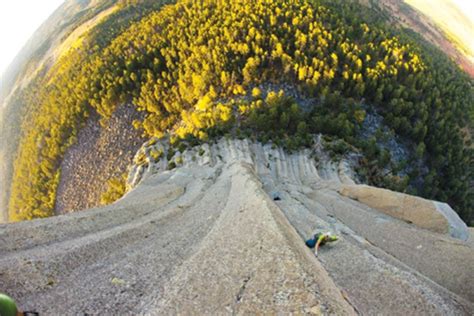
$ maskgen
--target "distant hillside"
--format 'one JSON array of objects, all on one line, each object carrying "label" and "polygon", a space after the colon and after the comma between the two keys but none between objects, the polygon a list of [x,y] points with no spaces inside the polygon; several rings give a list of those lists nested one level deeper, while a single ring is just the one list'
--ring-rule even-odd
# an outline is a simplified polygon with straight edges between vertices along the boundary
[{"label": "distant hillside", "polygon": [[367,10],[356,3],[344,1],[306,1],[266,3],[248,1],[224,4],[218,1],[190,2],[182,1],[169,5],[167,1],[120,1],[117,6],[100,9],[62,42],[71,44],[56,51],[59,58],[19,94],[13,94],[10,104],[22,104],[23,114],[18,110],[7,112],[3,120],[12,122],[8,115],[24,122],[19,146],[7,152],[16,153],[9,204],[10,220],[20,220],[51,216],[55,211],[63,159],[70,147],[77,142],[79,132],[93,115],[98,114],[103,128],[121,105],[131,104],[144,118],[133,120],[131,125],[146,137],[170,136],[176,141],[191,138],[198,142],[225,135],[274,143],[291,151],[312,145],[313,134],[322,133],[341,140],[338,151],[344,152],[354,148],[365,156],[359,177],[368,183],[447,202],[455,208],[464,220],[469,221],[474,198],[472,187],[472,151],[466,150],[468,146],[464,128],[472,123],[468,113],[472,112],[472,80],[441,52],[413,32],[392,26],[390,14],[378,7]]},{"label": "distant hillside", "polygon": [[6,70],[2,77],[3,82],[0,92],[0,97],[1,105],[5,107],[4,100],[19,87],[24,87],[36,72],[46,65],[48,61],[54,63],[51,59],[51,52],[79,25],[113,3],[113,1],[68,0],[66,0],[39,28],[28,41]]},{"label": "distant hillside", "polygon": [[364,1],[360,0],[374,9],[378,10],[393,22],[416,32],[426,40],[430,42],[456,61],[464,71],[474,78],[474,61],[472,48],[467,47],[473,42],[472,33],[473,25],[462,13],[458,11],[457,7],[448,0],[425,1],[413,0],[388,0],[376,1],[372,0]]},{"label": "distant hillside", "polygon": [[[176,0],[69,1],[41,28],[44,46],[34,40],[9,74],[12,80],[0,117],[1,209],[10,223],[0,225],[0,289],[15,299],[21,309],[47,315],[289,314],[304,315],[474,315],[474,238],[467,224],[474,225],[474,149],[469,132],[474,125],[474,80],[428,38],[401,26],[404,18],[392,13],[400,10],[418,14],[407,5],[390,8],[371,1],[323,0]],[[304,241],[326,232],[336,236],[315,254]]]},{"label": "distant hillside", "polygon": [[[119,31],[128,21],[141,16],[154,1],[118,1],[106,0],[102,1],[92,0],[66,0],[34,34],[2,76],[2,85],[0,93],[0,109],[2,116],[0,123],[0,157],[4,157],[0,161],[0,187],[4,188],[0,194],[0,217],[5,221],[8,217],[7,212],[11,186],[13,169],[12,165],[17,151],[17,147],[21,136],[22,121],[26,118],[28,113],[34,110],[37,105],[36,96],[32,92],[38,84],[47,86],[47,82],[42,80],[46,74],[51,75],[50,68],[55,65],[58,59],[79,44],[86,38],[85,33],[89,36],[98,24],[105,24],[105,32],[112,34]],[[141,4],[142,10],[129,10],[123,10],[121,14],[110,16],[119,6],[127,5],[133,3]],[[96,34],[102,40],[106,40],[107,36]]]},{"label": "distant hillside", "polygon": [[71,32],[84,22],[93,17],[98,13],[115,2],[111,1],[67,0],[48,18],[32,36],[2,75],[2,84],[0,88],[0,109],[2,113],[0,123],[0,158],[0,185],[2,189],[0,194],[0,219],[6,220],[6,212],[1,212],[7,208],[12,172],[12,164],[21,132],[20,128],[22,119],[25,115],[25,102],[21,101],[19,96],[23,93],[21,89],[27,89],[29,84],[35,77],[45,73],[50,66],[55,62],[56,58],[53,51],[66,39]]},{"label": "distant hillside", "polygon": [[470,20],[466,14],[469,12],[462,12],[460,8],[458,8],[452,0],[432,0],[428,1],[424,0],[406,0],[408,4],[409,4],[429,17],[443,32],[448,39],[469,59],[471,63],[474,63],[474,22]]},{"label": "distant hillside", "polygon": [[[16,109],[11,111],[7,110],[9,96],[20,88],[16,81],[22,82],[27,77],[29,72],[33,72],[41,66],[40,62],[51,45],[52,40],[57,37],[63,30],[62,20],[68,20],[81,11],[87,1],[68,1],[55,11],[51,17],[37,30],[1,76],[2,83],[0,87],[0,188],[2,188],[0,195],[0,221],[6,221],[8,217],[7,212],[10,187],[12,172],[12,162],[20,133],[19,127],[21,120],[20,110]],[[17,112],[12,115],[6,112]],[[6,117],[14,119],[7,121]]]}]

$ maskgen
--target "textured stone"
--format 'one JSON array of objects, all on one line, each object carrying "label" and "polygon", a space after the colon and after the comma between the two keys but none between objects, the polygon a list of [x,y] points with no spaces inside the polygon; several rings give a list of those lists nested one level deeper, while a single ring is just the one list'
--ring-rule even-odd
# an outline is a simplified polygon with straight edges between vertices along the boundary
[{"label": "textured stone", "polygon": [[[223,314],[325,314],[350,315],[355,313],[385,315],[447,315],[472,315],[474,291],[472,266],[474,251],[469,245],[445,235],[432,232],[393,218],[337,193],[344,180],[344,169],[321,156],[316,165],[314,148],[291,154],[246,140],[222,140],[217,143],[189,149],[182,153],[183,164],[172,170],[165,170],[166,159],[150,165],[137,180],[137,186],[112,205],[61,216],[0,226],[0,288],[14,298],[22,309],[37,311],[45,315],[63,315],[102,314],[106,315]],[[339,236],[339,241],[323,246],[317,259],[303,242],[312,232],[329,230]],[[270,192],[280,192],[282,200],[273,202]]]},{"label": "textured stone", "polygon": [[448,234],[453,237],[466,241],[468,239],[469,233],[465,224],[453,210],[445,203],[428,200],[422,198],[388,190],[364,185],[342,185],[339,191],[341,195],[349,197],[390,216],[397,218],[437,233]]}]

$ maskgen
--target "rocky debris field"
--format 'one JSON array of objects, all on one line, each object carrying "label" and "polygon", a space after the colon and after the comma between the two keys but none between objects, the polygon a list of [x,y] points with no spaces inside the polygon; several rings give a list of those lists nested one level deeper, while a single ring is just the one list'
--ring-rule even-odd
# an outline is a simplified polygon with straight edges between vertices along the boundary
[{"label": "rocky debris field", "polygon": [[[51,315],[104,314],[162,315],[167,314],[325,314],[348,315],[354,314],[401,315],[471,315],[474,311],[474,270],[474,250],[471,243],[452,237],[449,229],[434,230],[419,227],[423,217],[412,223],[395,213],[379,212],[371,199],[371,207],[358,200],[354,193],[342,196],[343,188],[356,186],[345,163],[336,163],[326,160],[318,147],[292,154],[248,141],[222,140],[214,144],[207,144],[167,157],[132,168],[136,186],[115,204],[52,218],[0,226],[0,288],[17,300],[21,308]],[[339,241],[323,247],[317,258],[303,242],[317,231],[331,231],[339,236]],[[167,150],[166,146],[156,142],[153,148]],[[177,164],[176,168],[168,170],[170,160]],[[445,225],[457,220],[452,218],[438,224]],[[469,231],[461,225],[456,229]]]},{"label": "rocky debris field", "polygon": [[126,171],[136,151],[143,144],[142,132],[134,129],[132,125],[133,120],[141,118],[141,114],[136,111],[133,105],[126,104],[119,107],[105,125],[101,127],[98,114],[93,114],[83,129],[79,132],[77,142],[69,148],[64,157],[61,166],[61,177],[56,198],[56,214],[62,214],[94,207],[99,205],[101,195],[107,188],[107,181],[112,178],[120,176]]}]

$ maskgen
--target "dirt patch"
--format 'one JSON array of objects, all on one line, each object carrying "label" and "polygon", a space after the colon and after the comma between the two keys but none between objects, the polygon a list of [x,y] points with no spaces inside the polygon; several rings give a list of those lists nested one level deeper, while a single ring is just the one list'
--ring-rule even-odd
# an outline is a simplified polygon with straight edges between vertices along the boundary
[{"label": "dirt patch", "polygon": [[91,116],[85,127],[78,133],[78,141],[66,153],[61,165],[62,172],[56,198],[56,214],[62,214],[94,207],[99,205],[101,195],[106,189],[106,183],[109,179],[119,176],[127,170],[127,166],[131,163],[134,155],[144,141],[140,131],[135,130],[132,126],[133,119],[140,119],[142,114],[137,112],[132,105],[123,105],[118,108],[103,128],[99,123],[99,115],[95,113]]}]

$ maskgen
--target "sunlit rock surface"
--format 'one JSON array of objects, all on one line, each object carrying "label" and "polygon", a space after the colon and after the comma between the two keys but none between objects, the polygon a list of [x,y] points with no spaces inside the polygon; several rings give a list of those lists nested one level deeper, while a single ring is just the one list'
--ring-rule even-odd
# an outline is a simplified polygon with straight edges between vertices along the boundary
[{"label": "sunlit rock surface", "polygon": [[[372,202],[340,194],[344,187],[354,186],[350,161],[332,163],[317,141],[314,148],[291,154],[277,148],[252,142],[224,139],[214,144],[207,144],[176,153],[167,159],[168,146],[160,142],[143,146],[139,163],[131,168],[128,185],[131,190],[121,199],[112,205],[62,216],[0,226],[0,288],[14,297],[22,308],[46,314],[229,314],[263,313],[328,314],[447,314],[468,315],[473,313],[474,288],[472,263],[474,259],[472,244],[450,236],[450,230],[424,228],[412,220],[389,214]],[[340,237],[339,241],[323,247],[316,258],[303,242],[317,231],[331,231]],[[160,159],[151,158],[151,151],[163,151]],[[177,167],[169,171],[170,161],[176,162]],[[381,198],[395,194],[388,191]],[[370,199],[377,199],[375,190]],[[275,191],[280,199],[274,201]]]}]

